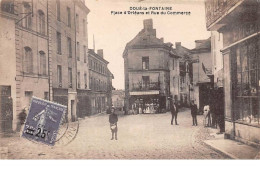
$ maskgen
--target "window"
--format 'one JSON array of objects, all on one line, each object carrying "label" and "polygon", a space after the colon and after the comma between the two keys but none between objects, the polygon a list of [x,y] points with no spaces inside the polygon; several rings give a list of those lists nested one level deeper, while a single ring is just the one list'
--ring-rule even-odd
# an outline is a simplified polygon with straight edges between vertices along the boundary
[{"label": "window", "polygon": [[25,47],[24,50],[24,57],[23,61],[24,71],[26,73],[31,73],[32,75],[33,71],[33,60],[32,49],[28,47]]},{"label": "window", "polygon": [[87,75],[88,74],[84,73],[84,77],[85,89],[87,88]]},{"label": "window", "polygon": [[142,57],[142,66],[143,70],[148,70],[149,68],[149,57]]},{"label": "window", "polygon": [[90,87],[92,90],[93,86],[93,80],[91,76],[90,83]]},{"label": "window", "polygon": [[76,31],[79,32],[79,16],[80,15],[76,14]]},{"label": "window", "polygon": [[60,0],[56,0],[56,16],[58,21],[60,21]]},{"label": "window", "polygon": [[58,86],[61,87],[62,87],[62,69],[61,65],[58,65],[57,68],[57,76]]},{"label": "window", "polygon": [[68,78],[69,76],[68,80],[69,84],[68,82],[69,85],[69,88],[72,88],[72,68],[68,68]]},{"label": "window", "polygon": [[86,25],[85,20],[84,18],[83,21],[83,35],[85,38],[86,34],[86,28],[85,23]]},{"label": "window", "polygon": [[38,20],[39,24],[38,28],[39,26],[38,30],[39,28],[39,33],[44,34],[45,34],[45,17],[44,13],[40,10],[39,9],[38,14],[39,22]]},{"label": "window", "polygon": [[14,14],[14,1],[12,0],[2,0],[1,3],[1,10],[5,12],[12,13],[10,14]]},{"label": "window", "polygon": [[176,69],[175,68],[175,61],[176,60],[172,59],[172,63],[173,61],[172,66],[172,70]]},{"label": "window", "polygon": [[40,57],[39,62],[40,62],[39,69],[39,74],[42,75],[46,75],[47,73],[47,69],[46,71],[47,66],[46,61],[46,54],[42,51],[40,51],[39,54],[39,59]]},{"label": "window", "polygon": [[56,39],[57,43],[57,54],[61,54],[61,33],[57,32],[57,39],[56,37],[57,41]]},{"label": "window", "polygon": [[23,25],[25,28],[32,29],[32,10],[30,5],[28,4],[30,3],[24,2],[24,10],[23,14],[24,12],[23,16],[24,14],[23,18],[24,16],[23,22],[24,20],[24,25]]},{"label": "window", "polygon": [[253,124],[259,124],[259,90],[260,92],[259,84],[259,80],[260,80],[259,76],[260,72],[259,63],[259,55],[257,49],[259,45],[257,45],[257,41],[255,40],[241,45],[232,51],[232,56],[233,61],[232,66],[236,72],[235,79],[234,77],[235,83],[235,102],[236,120],[242,121]]},{"label": "window", "polygon": [[67,37],[67,42],[68,56],[70,58],[72,58],[72,49],[71,38],[69,37]]},{"label": "window", "polygon": [[44,98],[45,100],[49,100],[49,92],[44,92]]},{"label": "window", "polygon": [[150,81],[149,76],[142,76],[142,88],[145,90],[149,90]]},{"label": "window", "polygon": [[78,72],[77,75],[78,87],[79,89],[80,87],[80,81],[81,83],[80,78],[80,72]]},{"label": "window", "polygon": [[32,99],[33,93],[33,91],[25,91],[25,101],[24,102],[26,107],[29,107]]},{"label": "window", "polygon": [[77,44],[77,60],[80,61],[80,45],[78,41]]},{"label": "window", "polygon": [[68,27],[71,27],[71,12],[69,7],[67,7],[67,21]]},{"label": "window", "polygon": [[87,49],[85,45],[84,47],[84,63],[88,62],[87,61]]}]

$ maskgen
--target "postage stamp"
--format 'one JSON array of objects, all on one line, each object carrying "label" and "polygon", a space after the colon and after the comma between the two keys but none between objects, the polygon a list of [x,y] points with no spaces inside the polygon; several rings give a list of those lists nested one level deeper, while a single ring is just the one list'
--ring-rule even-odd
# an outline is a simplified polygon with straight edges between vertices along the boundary
[{"label": "postage stamp", "polygon": [[24,127],[23,131],[21,136],[30,140],[40,142],[48,145],[53,146],[55,145],[56,139],[61,121],[66,112],[67,108],[67,107],[56,103],[41,99],[34,97],[33,96],[31,103],[29,111]]}]

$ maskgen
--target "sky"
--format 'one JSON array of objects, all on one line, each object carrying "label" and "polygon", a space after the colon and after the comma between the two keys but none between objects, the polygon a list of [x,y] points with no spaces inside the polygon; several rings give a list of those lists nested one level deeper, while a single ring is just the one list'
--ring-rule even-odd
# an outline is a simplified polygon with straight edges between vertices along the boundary
[{"label": "sky", "polygon": [[[182,46],[191,49],[195,47],[195,40],[206,39],[210,37],[210,32],[206,31],[205,9],[203,0],[128,0],[85,0],[86,6],[90,9],[90,13],[88,15],[88,45],[90,49],[103,49],[104,53],[104,58],[109,62],[108,67],[115,77],[112,82],[114,87],[117,89],[124,89],[124,61],[122,55],[126,45],[130,41],[143,29],[143,19],[153,19],[153,26],[157,33],[158,38],[164,37],[164,42],[172,42],[175,46],[175,42],[181,42]],[[111,11],[130,11],[130,7],[138,8],[163,7],[171,7],[172,11],[178,11],[191,12],[191,15],[156,15],[152,14],[148,15],[115,15],[111,14]],[[134,10],[140,12],[145,10]],[[170,11],[168,9],[164,12]]]}]

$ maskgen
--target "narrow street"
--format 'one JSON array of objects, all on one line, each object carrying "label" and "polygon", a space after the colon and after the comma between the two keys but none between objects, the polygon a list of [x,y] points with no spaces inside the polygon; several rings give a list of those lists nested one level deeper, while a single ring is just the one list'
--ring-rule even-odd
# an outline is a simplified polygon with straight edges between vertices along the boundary
[{"label": "narrow street", "polygon": [[118,140],[110,140],[111,136],[107,115],[92,116],[80,121],[79,131],[77,137],[68,146],[57,146],[51,147],[34,143],[23,138],[12,137],[3,139],[2,146],[8,147],[8,154],[6,158],[11,159],[226,159],[223,156],[203,144],[203,141],[210,137],[207,129],[202,126],[202,116],[198,116],[198,127],[192,126],[192,122],[189,109],[185,109],[178,113],[178,121],[179,125],[170,125],[171,114],[169,112],[164,114],[154,114],[119,116],[118,129]]}]

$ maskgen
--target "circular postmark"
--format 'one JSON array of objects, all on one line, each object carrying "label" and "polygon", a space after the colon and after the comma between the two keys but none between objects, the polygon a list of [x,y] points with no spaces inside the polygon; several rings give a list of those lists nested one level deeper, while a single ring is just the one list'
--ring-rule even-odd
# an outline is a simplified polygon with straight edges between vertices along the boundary
[{"label": "circular postmark", "polygon": [[64,115],[61,122],[57,135],[56,142],[55,141],[55,146],[65,146],[72,142],[76,137],[78,133],[79,129],[79,121],[77,118],[76,120],[72,122],[67,120],[65,115]]}]

